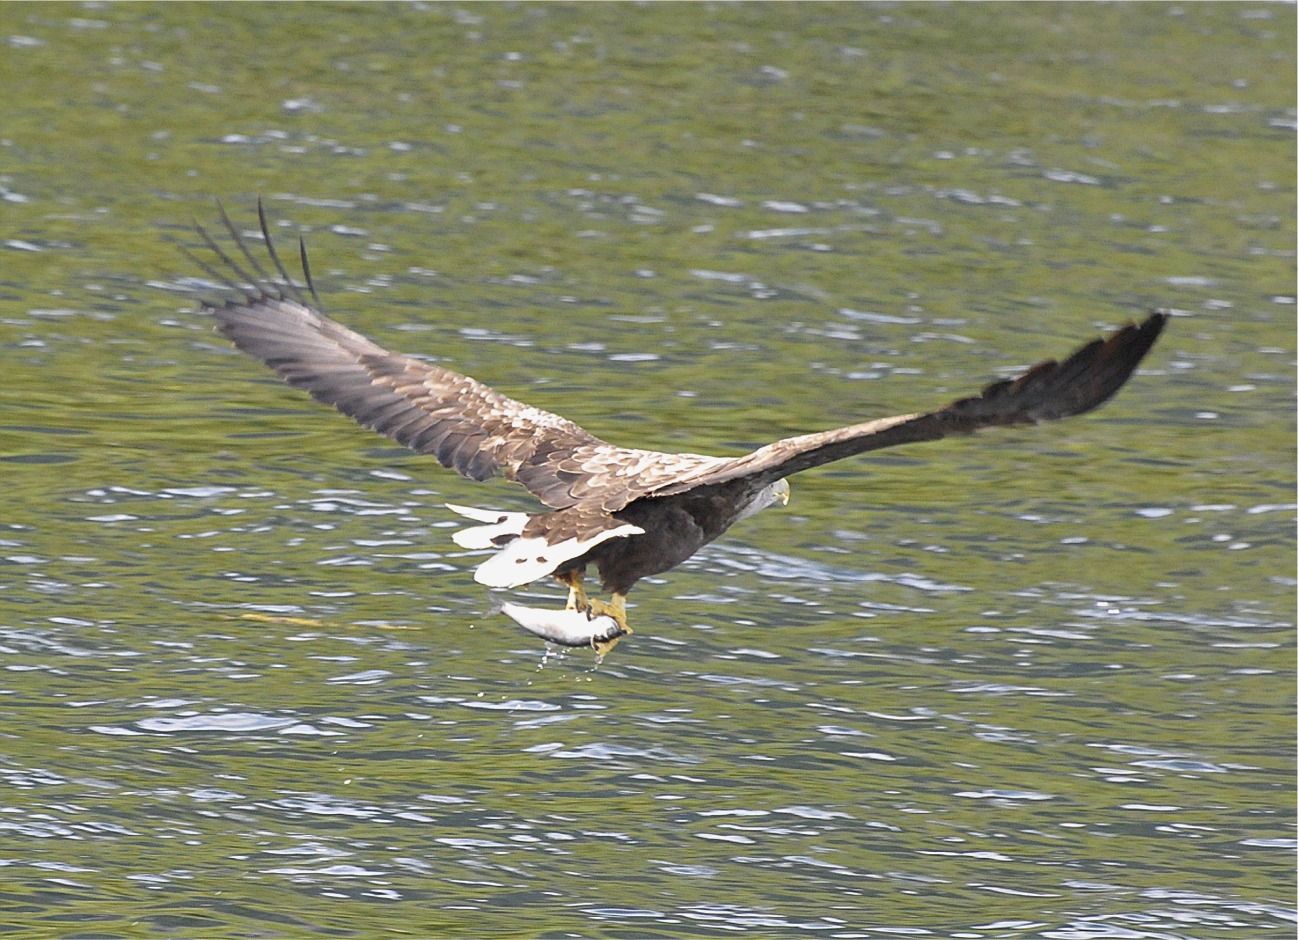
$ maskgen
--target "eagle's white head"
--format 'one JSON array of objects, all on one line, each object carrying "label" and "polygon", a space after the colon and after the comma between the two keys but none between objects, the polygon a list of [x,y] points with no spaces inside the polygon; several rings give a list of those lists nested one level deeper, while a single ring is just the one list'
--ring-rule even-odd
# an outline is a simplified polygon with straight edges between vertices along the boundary
[{"label": "eagle's white head", "polygon": [[790,495],[790,487],[787,479],[782,478],[770,484],[759,491],[756,495],[741,511],[735,521],[741,521],[778,502],[782,505],[787,505]]}]

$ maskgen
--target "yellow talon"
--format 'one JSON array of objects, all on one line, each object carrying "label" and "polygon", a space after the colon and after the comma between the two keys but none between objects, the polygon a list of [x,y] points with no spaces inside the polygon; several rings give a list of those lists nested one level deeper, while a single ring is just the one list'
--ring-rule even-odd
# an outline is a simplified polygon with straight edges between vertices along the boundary
[{"label": "yellow talon", "polygon": [[614,593],[608,602],[595,598],[589,598],[583,587],[583,571],[574,570],[555,576],[555,580],[569,588],[569,592],[565,609],[583,611],[591,620],[600,616],[609,616],[617,623],[619,630],[617,635],[608,639],[591,639],[591,646],[601,659],[616,646],[621,637],[633,633],[626,621],[626,595]]},{"label": "yellow talon", "polygon": [[591,617],[609,616],[616,622],[622,632],[615,636],[605,640],[592,639],[591,646],[602,660],[617,644],[621,638],[634,632],[627,623],[625,595],[613,593],[609,602],[596,599],[590,599],[586,608]]},{"label": "yellow talon", "polygon": [[578,571],[573,571],[563,575],[555,575],[555,580],[568,586],[569,593],[565,609],[570,610],[583,610],[588,608],[589,601],[582,585],[582,573]]}]

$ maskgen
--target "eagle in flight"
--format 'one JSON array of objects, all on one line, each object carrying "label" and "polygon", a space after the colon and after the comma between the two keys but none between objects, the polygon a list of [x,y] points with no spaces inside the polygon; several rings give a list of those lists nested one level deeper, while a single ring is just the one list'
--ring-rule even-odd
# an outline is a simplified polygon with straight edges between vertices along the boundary
[{"label": "eagle in flight", "polygon": [[[1036,423],[1085,413],[1104,403],[1122,387],[1159,336],[1170,314],[1160,311],[1082,346],[1063,361],[1043,360],[1015,379],[995,381],[976,394],[924,413],[906,414],[779,440],[736,458],[624,448],[604,441],[565,418],[522,403],[449,368],[387,350],[321,313],[303,241],[299,239],[302,285],[290,277],[273,244],[261,201],[257,212],[269,272],[221,207],[219,215],[230,240],[226,248],[200,225],[197,229],[211,255],[207,259],[185,252],[218,286],[221,294],[201,305],[237,348],[264,362],[283,379],[373,430],[476,481],[499,475],[524,486],[549,510],[531,513],[448,507],[480,524],[455,532],[454,541],[463,548],[497,550],[475,570],[475,580],[492,588],[513,588],[550,576],[569,588],[566,610],[616,624],[604,633],[580,635],[602,655],[628,632],[625,597],[636,581],[676,567],[741,520],[777,502],[788,502],[790,475],[870,450],[970,433],[988,427]],[[582,580],[590,565],[598,571],[608,602],[587,596]]]}]

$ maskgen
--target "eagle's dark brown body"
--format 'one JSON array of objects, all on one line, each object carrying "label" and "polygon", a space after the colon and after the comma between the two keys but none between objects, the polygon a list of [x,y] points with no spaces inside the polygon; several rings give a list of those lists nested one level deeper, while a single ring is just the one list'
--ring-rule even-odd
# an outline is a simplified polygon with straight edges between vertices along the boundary
[{"label": "eagle's dark brown body", "polygon": [[[222,286],[222,299],[203,305],[237,347],[263,361],[286,380],[365,425],[478,481],[500,474],[530,490],[550,511],[524,514],[451,507],[484,524],[456,532],[456,542],[466,547],[500,549],[477,569],[476,579],[493,587],[509,587],[551,575],[571,586],[569,603],[607,610],[625,627],[622,598],[637,580],[675,567],[748,514],[788,495],[786,477],[822,464],[880,448],[968,433],[982,428],[1035,423],[1086,413],[1112,397],[1131,375],[1163,330],[1169,315],[1160,311],[1082,346],[1061,363],[1047,359],[1016,379],[993,382],[978,394],[925,413],[908,414],[781,440],[736,458],[663,453],[612,446],[564,418],[520,403],[453,370],[386,350],[314,309],[284,269],[271,241],[263,210],[259,212],[265,251],[278,276],[270,276],[222,211],[234,250],[228,252],[200,228],[216,263],[193,259]],[[615,602],[586,601],[580,578],[592,564]],[[314,296],[304,247],[301,256],[307,286]]]},{"label": "eagle's dark brown body", "polygon": [[740,518],[742,511],[757,494],[745,494],[748,487],[742,484],[720,486],[673,496],[642,498],[616,513],[616,518],[643,527],[644,534],[628,538],[611,539],[561,567],[560,574],[574,570],[583,571],[588,564],[598,569],[602,586],[608,593],[625,595],[638,580],[670,570],[722,535]]}]

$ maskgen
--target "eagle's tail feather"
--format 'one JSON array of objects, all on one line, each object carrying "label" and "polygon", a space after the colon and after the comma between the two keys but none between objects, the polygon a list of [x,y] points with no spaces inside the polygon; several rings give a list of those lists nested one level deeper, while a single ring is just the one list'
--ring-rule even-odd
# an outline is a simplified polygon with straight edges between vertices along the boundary
[{"label": "eagle's tail feather", "polygon": [[485,510],[448,503],[447,507],[458,514],[485,524],[457,530],[452,536],[453,541],[462,548],[471,549],[483,549],[496,548],[520,535],[529,519],[529,514],[520,512],[504,512]]}]

